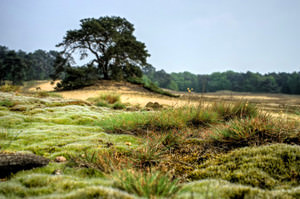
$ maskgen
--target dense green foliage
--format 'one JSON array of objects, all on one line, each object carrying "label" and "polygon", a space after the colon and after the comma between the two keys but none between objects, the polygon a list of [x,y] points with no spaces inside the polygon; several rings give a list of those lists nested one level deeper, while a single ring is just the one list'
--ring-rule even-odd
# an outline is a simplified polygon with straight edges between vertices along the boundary
[{"label": "dense green foliage", "polygon": [[231,71],[221,72],[216,72],[209,75],[199,75],[193,74],[189,72],[175,73],[168,74],[164,70],[156,71],[154,67],[148,65],[143,71],[147,78],[156,83],[159,87],[182,91],[186,91],[187,88],[193,88],[197,92],[213,92],[221,90],[228,90],[242,92],[256,92],[279,93],[296,94],[300,94],[300,72],[287,73],[283,72],[279,73],[269,73],[263,75],[259,73],[248,72],[244,73],[239,73]]},{"label": "dense green foliage", "polygon": [[[82,60],[89,56],[93,57],[88,64],[88,68],[92,68],[94,71],[81,71],[77,70],[76,73],[80,76],[88,74],[94,74],[94,77],[101,79],[125,80],[131,77],[141,77],[142,75],[141,68],[147,65],[146,59],[149,55],[147,52],[145,44],[136,40],[135,36],[133,35],[134,29],[133,25],[124,18],[116,17],[100,17],[99,19],[89,18],[81,20],[80,29],[67,31],[67,32],[63,40],[57,47],[63,47],[63,50],[59,58],[61,62],[56,62],[56,73],[64,72],[67,76],[74,73],[69,66],[68,62],[74,62],[73,55],[78,51]],[[65,65],[68,70],[61,70],[61,66]],[[63,79],[63,81],[72,82],[69,80]],[[92,79],[88,77],[88,81]],[[66,88],[63,84],[62,88]],[[78,80],[73,80],[74,82]]]},{"label": "dense green foliage", "polygon": [[47,52],[42,50],[37,50],[32,53],[27,53],[23,51],[19,50],[19,51],[10,50],[6,47],[0,45],[0,84],[3,84],[5,80],[12,81],[13,84],[22,84],[22,81],[27,80],[40,80],[49,79],[54,70],[53,66],[55,59],[58,54],[59,53],[55,51],[51,51]]}]

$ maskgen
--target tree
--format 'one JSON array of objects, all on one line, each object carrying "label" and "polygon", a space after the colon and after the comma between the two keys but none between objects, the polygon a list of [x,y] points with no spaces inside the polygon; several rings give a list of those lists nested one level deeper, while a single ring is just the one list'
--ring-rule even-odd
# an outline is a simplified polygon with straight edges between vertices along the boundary
[{"label": "tree", "polygon": [[[105,79],[126,79],[128,75],[138,76],[143,74],[135,69],[140,68],[147,65],[146,59],[149,55],[147,51],[144,43],[137,41],[133,33],[134,29],[133,25],[124,18],[116,17],[106,17],[108,16],[97,19],[93,18],[81,19],[80,29],[67,31],[62,43],[58,44],[57,47],[64,47],[63,53],[64,57],[74,62],[73,54],[79,51],[80,59],[85,59],[90,55],[94,56],[89,65],[96,65],[100,76]],[[134,69],[135,73],[134,74],[128,73],[124,73],[125,70],[128,71],[128,69]]]},{"label": "tree", "polygon": [[25,71],[27,67],[27,66],[24,62],[24,60],[20,57],[18,55],[14,50],[8,52],[4,60],[3,61],[3,66],[9,80],[10,79],[14,85],[21,85],[25,77]]}]

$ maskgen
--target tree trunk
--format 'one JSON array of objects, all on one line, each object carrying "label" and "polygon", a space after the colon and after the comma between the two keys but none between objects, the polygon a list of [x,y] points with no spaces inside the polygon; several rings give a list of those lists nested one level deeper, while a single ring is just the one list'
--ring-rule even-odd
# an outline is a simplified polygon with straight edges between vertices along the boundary
[{"label": "tree trunk", "polygon": [[22,170],[28,170],[33,168],[40,167],[47,165],[49,163],[49,159],[39,156],[32,154],[12,153],[0,153],[0,178],[6,177],[10,175],[11,173],[15,173]]}]

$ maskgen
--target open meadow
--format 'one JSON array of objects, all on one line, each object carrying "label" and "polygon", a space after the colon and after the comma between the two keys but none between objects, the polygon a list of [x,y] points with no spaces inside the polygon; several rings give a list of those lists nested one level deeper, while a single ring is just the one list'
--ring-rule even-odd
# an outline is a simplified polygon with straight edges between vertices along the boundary
[{"label": "open meadow", "polygon": [[51,161],[46,166],[17,172],[2,178],[0,184],[0,198],[204,198],[288,198],[300,198],[300,96],[295,95],[236,93],[227,91],[214,93],[197,94],[192,92],[176,92],[179,97],[173,98],[152,93],[137,85],[121,82],[102,81],[93,86],[78,90],[54,92],[49,81],[31,83],[15,92],[0,92],[0,145],[1,154],[22,153],[29,153],[45,157]]}]

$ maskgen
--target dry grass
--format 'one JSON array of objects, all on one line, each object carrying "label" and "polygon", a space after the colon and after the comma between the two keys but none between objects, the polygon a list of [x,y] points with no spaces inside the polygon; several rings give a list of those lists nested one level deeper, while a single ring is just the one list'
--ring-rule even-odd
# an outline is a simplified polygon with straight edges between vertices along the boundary
[{"label": "dry grass", "polygon": [[[221,92],[200,94],[183,92],[172,92],[182,97],[178,98],[173,98],[152,93],[141,87],[142,86],[122,82],[102,81],[96,85],[84,88],[84,89],[69,91],[63,91],[58,93],[66,99],[75,99],[86,100],[86,99],[109,93],[121,95],[121,101],[124,103],[128,103],[135,105],[145,106],[149,101],[156,102],[165,106],[180,107],[188,105],[197,105],[201,101],[205,104],[211,104],[215,102],[225,101],[228,102],[234,102],[242,100],[257,104],[261,108],[266,111],[278,112],[282,111],[284,113],[297,113],[300,109],[300,96],[296,95],[274,94],[264,94],[228,92]],[[38,86],[43,91],[53,91],[55,86],[50,84],[50,81],[41,81],[29,89],[29,91],[35,91]]]}]

